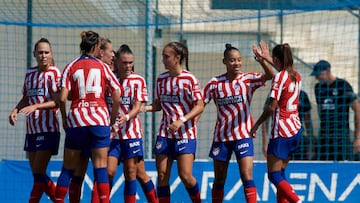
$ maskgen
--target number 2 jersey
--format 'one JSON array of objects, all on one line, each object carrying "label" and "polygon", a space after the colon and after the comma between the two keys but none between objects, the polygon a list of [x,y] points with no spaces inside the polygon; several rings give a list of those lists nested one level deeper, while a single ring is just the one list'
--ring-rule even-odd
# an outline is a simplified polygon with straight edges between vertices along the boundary
[{"label": "number 2 jersey", "polygon": [[291,137],[297,134],[301,127],[300,119],[298,113],[298,106],[299,98],[301,87],[301,77],[299,73],[295,71],[296,78],[296,82],[292,80],[290,76],[287,71],[284,70],[277,73],[274,77],[272,81],[272,85],[270,95],[271,98],[277,100],[278,104],[272,117],[272,129],[271,133],[272,139],[279,137],[285,137],[283,138]]},{"label": "number 2 jersey", "polygon": [[[53,94],[59,92],[60,88],[60,78],[61,74],[58,68],[54,66],[50,66],[47,70],[40,72],[38,71],[38,67],[29,68],[27,70],[22,91],[23,95],[28,97],[29,105],[48,102],[53,100]],[[26,126],[26,133],[31,134],[47,132],[59,132],[59,121],[57,116],[58,108],[51,109],[36,110],[27,117]]]},{"label": "number 2 jersey", "polygon": [[265,84],[261,78],[263,74],[255,73],[241,73],[238,77],[231,81],[227,79],[226,74],[215,77],[210,80],[204,89],[203,99],[205,103],[209,103],[213,99],[217,108],[217,119],[214,132],[214,142],[222,142],[233,141],[251,137],[249,133],[254,121],[250,112],[250,104],[254,91]]},{"label": "number 2 jersey", "polygon": [[155,99],[159,99],[163,112],[163,116],[161,120],[160,128],[157,136],[165,137],[173,139],[196,139],[197,131],[196,123],[195,119],[191,119],[187,121],[179,128],[177,132],[171,134],[168,130],[168,128],[173,121],[179,120],[181,116],[185,116],[186,114],[190,112],[194,105],[194,102],[202,99],[202,94],[199,82],[191,72],[184,70],[179,75],[175,77],[171,77],[169,72],[162,73],[158,76],[156,85],[155,94]]},{"label": "number 2 jersey", "polygon": [[71,97],[72,101],[67,119],[67,124],[70,128],[89,126],[108,126],[110,123],[109,114],[105,97],[105,91],[108,87],[111,92],[119,89],[119,83],[115,76],[107,65],[95,57],[87,56],[82,56],[69,63],[64,69],[61,81],[61,86],[67,88]]}]

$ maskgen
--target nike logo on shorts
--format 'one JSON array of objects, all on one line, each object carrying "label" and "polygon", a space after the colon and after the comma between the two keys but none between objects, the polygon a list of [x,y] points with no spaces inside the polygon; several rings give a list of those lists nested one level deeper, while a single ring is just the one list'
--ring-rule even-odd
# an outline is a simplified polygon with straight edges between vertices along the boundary
[{"label": "nike logo on shorts", "polygon": [[242,151],[241,150],[240,155],[242,155],[248,152],[248,150],[244,150],[246,151]]}]

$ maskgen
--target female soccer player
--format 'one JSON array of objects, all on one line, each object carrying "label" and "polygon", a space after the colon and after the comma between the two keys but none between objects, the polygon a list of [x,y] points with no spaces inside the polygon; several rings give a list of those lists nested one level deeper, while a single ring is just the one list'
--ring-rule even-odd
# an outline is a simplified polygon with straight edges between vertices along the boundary
[{"label": "female soccer player", "polygon": [[[154,185],[152,181],[145,171],[145,166],[142,157],[143,157],[142,140],[141,141],[142,133],[140,119],[137,114],[138,114],[143,103],[147,101],[147,92],[145,80],[134,72],[134,56],[132,51],[128,45],[121,45],[117,52],[115,54],[116,56],[114,62],[122,89],[128,92],[122,91],[120,96],[121,101],[117,126],[116,132],[112,138],[108,155],[108,175],[111,189],[117,168],[121,161],[124,161],[125,183],[125,202],[135,202],[136,186],[136,182],[134,183],[134,177],[139,180],[148,202],[151,203],[156,203],[158,202]],[[93,190],[92,203],[98,203],[98,195],[96,190]],[[132,151],[141,150],[134,154],[123,150],[128,148],[132,145],[138,149],[131,149]],[[134,114],[134,118],[128,121],[122,117],[127,114]],[[134,165],[128,163],[130,160],[125,161],[124,159],[139,159],[136,161],[130,161],[136,163],[136,169],[134,172]],[[138,146],[130,143],[129,146],[122,146],[131,141],[135,142],[140,141]],[[111,111],[112,99],[107,99],[109,111]],[[127,180],[130,176],[133,179]],[[106,51],[103,53],[111,53]],[[110,46],[105,46],[109,49]],[[140,137],[138,138],[131,138],[133,137]]]},{"label": "female soccer player", "polygon": [[226,66],[226,73],[211,79],[204,89],[203,99],[205,103],[209,103],[213,99],[217,108],[217,120],[214,132],[213,142],[209,156],[214,159],[214,169],[215,177],[212,192],[212,203],[223,202],[224,190],[224,186],[227,175],[228,165],[233,151],[235,153],[239,168],[240,174],[244,187],[245,198],[248,203],[255,203],[257,197],[255,184],[252,175],[254,150],[252,137],[249,133],[253,122],[250,110],[250,104],[254,91],[258,88],[264,85],[266,81],[271,79],[274,74],[271,67],[267,66],[263,59],[256,57],[256,59],[262,66],[266,74],[263,74],[250,72],[246,73],[241,72],[242,64],[242,57],[240,51],[230,44],[226,44],[226,48],[224,54],[223,62]]},{"label": "female soccer player", "polygon": [[[88,163],[89,157],[92,153],[88,151],[83,151],[81,155],[81,159],[78,163],[76,168],[71,179],[71,181],[69,189],[69,198],[70,202],[75,203],[76,203],[80,202],[81,194],[81,190],[85,174],[87,170]],[[100,44],[100,49],[96,57],[106,64],[110,67],[111,71],[114,71],[114,60],[113,62],[114,57],[114,53],[112,44],[110,40],[109,39],[100,37],[101,45]],[[95,180],[94,182],[93,188],[92,199],[92,203],[96,203],[100,201],[99,199]],[[106,94],[106,101],[111,103],[108,107],[109,108],[111,108],[112,102],[111,94],[109,97]],[[112,111],[109,109],[109,113],[110,112]]]},{"label": "female soccer player", "polygon": [[48,195],[51,200],[54,200],[55,192],[55,185],[51,179],[47,176],[46,171],[51,156],[57,154],[59,145],[60,138],[59,121],[57,115],[58,109],[56,102],[60,90],[59,83],[61,74],[58,68],[54,66],[52,50],[50,42],[46,38],[42,38],[35,43],[33,54],[37,62],[37,66],[27,69],[23,88],[22,92],[23,96],[9,116],[9,123],[14,126],[17,119],[18,113],[27,116],[26,126],[26,136],[24,150],[28,153],[30,165],[34,179],[34,183],[32,189],[29,201],[31,203],[39,202],[44,191]]},{"label": "female soccer player", "polygon": [[285,169],[288,164],[291,155],[295,152],[297,147],[300,142],[302,131],[300,119],[298,115],[298,102],[301,84],[301,76],[294,68],[292,54],[290,47],[287,43],[275,46],[272,51],[272,58],[270,58],[267,47],[263,42],[261,47],[257,49],[256,53],[257,57],[262,58],[274,66],[277,71],[280,71],[273,77],[269,102],[265,107],[263,112],[252,128],[250,132],[253,136],[261,123],[263,122],[272,114],[272,124],[271,137],[268,145],[267,158],[268,174],[269,180],[277,187],[277,202],[284,203],[289,201],[291,203],[299,203],[301,201],[291,186],[287,181],[285,177]]},{"label": "female soccer player", "polygon": [[118,165],[120,161],[124,162],[125,189],[124,190],[124,202],[131,203],[136,201],[136,179],[138,179],[146,196],[148,202],[154,203],[158,202],[156,195],[154,184],[150,178],[146,173],[143,158],[142,135],[143,135],[140,120],[139,114],[142,104],[148,100],[148,95],[144,78],[134,72],[134,57],[132,52],[128,45],[121,45],[116,54],[115,62],[117,66],[119,81],[121,85],[120,104],[119,114],[115,138],[111,142],[108,160],[108,174],[111,183],[116,171]]},{"label": "female soccer player", "polygon": [[[63,168],[57,182],[55,202],[63,202],[66,195],[71,177],[80,159],[81,152],[87,149],[91,149],[91,156],[94,169],[94,176],[98,183],[97,187],[99,194],[100,202],[109,202],[110,191],[107,173],[107,157],[108,147],[110,143],[110,128],[115,122],[116,116],[119,106],[119,83],[109,67],[100,60],[96,58],[98,54],[101,43],[98,33],[91,31],[85,31],[80,34],[82,39],[80,46],[82,55],[67,65],[64,70],[62,77],[62,86],[60,94],[60,108],[63,121],[63,126],[66,132]],[[112,108],[114,112],[109,120],[109,114],[105,99],[105,89],[110,87],[112,95],[113,103]],[[72,100],[68,117],[65,110],[66,103],[69,93]]]},{"label": "female soccer player", "polygon": [[162,54],[164,66],[168,71],[159,75],[157,79],[154,102],[150,105],[144,107],[143,111],[163,111],[163,115],[158,133],[154,151],[156,155],[156,164],[158,175],[158,185],[157,190],[160,203],[170,202],[170,192],[169,181],[172,164],[177,159],[179,176],[186,188],[193,202],[201,202],[199,188],[198,184],[192,173],[193,162],[195,157],[197,129],[196,124],[196,117],[201,114],[204,108],[204,104],[202,100],[202,95],[199,83],[193,74],[187,70],[183,70],[182,65],[185,60],[186,69],[188,69],[188,51],[187,47],[180,43],[176,42],[171,42],[164,47]]}]

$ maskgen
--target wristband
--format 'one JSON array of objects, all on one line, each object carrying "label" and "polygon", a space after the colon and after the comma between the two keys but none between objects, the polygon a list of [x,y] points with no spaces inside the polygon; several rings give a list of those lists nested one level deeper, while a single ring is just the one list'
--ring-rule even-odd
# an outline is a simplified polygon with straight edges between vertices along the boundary
[{"label": "wristband", "polygon": [[126,117],[126,121],[129,121],[130,118],[128,114],[126,114],[125,117]]},{"label": "wristband", "polygon": [[187,120],[185,117],[186,116],[181,116],[180,119],[184,124]]}]

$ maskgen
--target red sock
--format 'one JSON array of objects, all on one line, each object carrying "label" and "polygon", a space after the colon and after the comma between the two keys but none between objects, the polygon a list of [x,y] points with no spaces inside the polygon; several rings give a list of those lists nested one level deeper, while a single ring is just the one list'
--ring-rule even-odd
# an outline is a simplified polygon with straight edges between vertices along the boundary
[{"label": "red sock", "polygon": [[195,193],[197,194],[191,195],[190,196],[190,197],[193,203],[201,203],[201,201],[200,192]]},{"label": "red sock", "polygon": [[257,201],[257,196],[256,187],[248,187],[244,189],[245,196],[246,200],[247,203],[256,203]]},{"label": "red sock", "polygon": [[30,196],[29,203],[38,203],[40,200],[42,195],[45,190],[46,184],[42,182],[34,182]]},{"label": "red sock", "polygon": [[136,203],[136,195],[124,195],[124,199],[126,203]]},{"label": "red sock", "polygon": [[57,185],[55,195],[55,199],[54,203],[65,203],[64,199],[65,199],[68,189],[69,188]]},{"label": "red sock", "polygon": [[50,200],[54,201],[55,200],[55,196],[56,186],[52,180],[50,178],[47,182],[45,189],[45,193],[47,194],[50,199]]},{"label": "red sock", "polygon": [[145,195],[147,199],[148,202],[151,203],[158,203],[158,201],[156,193],[155,188],[153,189],[147,193],[145,193]]},{"label": "red sock", "polygon": [[92,192],[91,203],[100,203],[99,195],[98,192],[97,187],[97,183],[98,182],[94,181]]},{"label": "red sock", "polygon": [[77,184],[79,183],[71,182],[69,188],[69,199],[71,203],[78,203],[80,202],[81,194],[81,185]]},{"label": "red sock", "polygon": [[295,203],[299,201],[300,199],[294,191],[290,184],[287,181],[283,180],[280,183],[279,181],[278,188],[276,189],[280,190],[281,194],[283,194],[286,199],[291,203]]},{"label": "red sock", "polygon": [[160,203],[170,203],[170,197],[168,196],[166,197],[160,197],[158,198],[159,202]]},{"label": "red sock", "polygon": [[212,203],[222,203],[223,201],[224,193],[224,189],[217,189],[213,187],[212,190]]},{"label": "red sock", "polygon": [[109,183],[97,183],[97,188],[99,196],[100,203],[109,203],[110,195],[110,188]]},{"label": "red sock", "polygon": [[281,191],[279,189],[276,194],[277,199],[277,203],[288,203],[288,202]]}]

